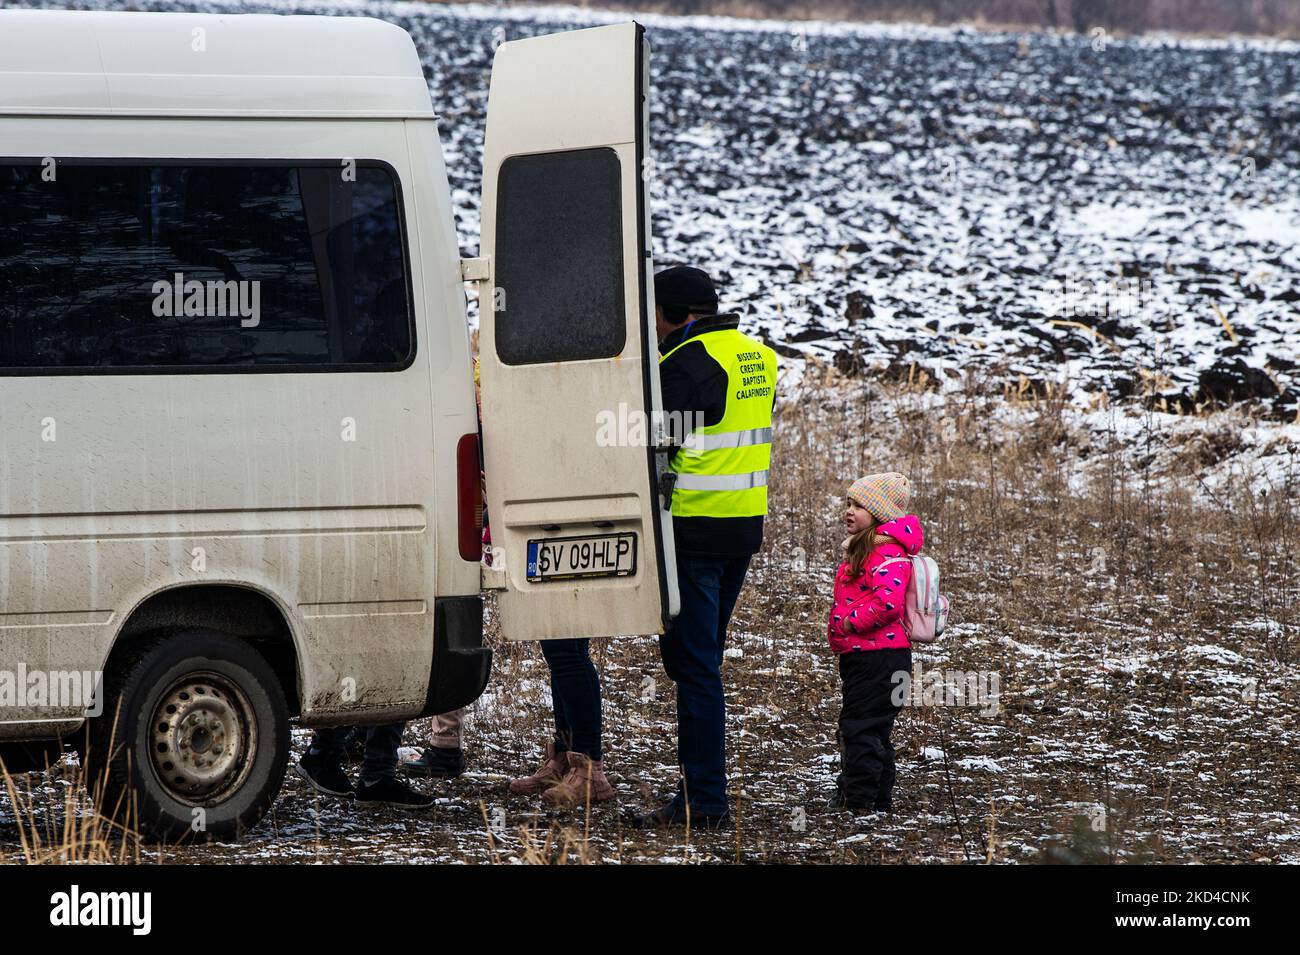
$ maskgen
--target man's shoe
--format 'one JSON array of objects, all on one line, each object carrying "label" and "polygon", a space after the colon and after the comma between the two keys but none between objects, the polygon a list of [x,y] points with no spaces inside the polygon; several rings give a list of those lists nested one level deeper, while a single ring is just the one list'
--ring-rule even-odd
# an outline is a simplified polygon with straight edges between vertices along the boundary
[{"label": "man's shoe", "polygon": [[315,792],[328,796],[345,798],[353,796],[353,790],[348,778],[339,764],[307,752],[295,766],[295,773],[305,781]]},{"label": "man's shoe", "polygon": [[594,761],[587,755],[570,751],[567,755],[567,771],[561,781],[543,792],[543,801],[558,807],[569,807],[606,801],[614,798],[615,792],[605,775],[602,761]]},{"label": "man's shoe", "polygon": [[[626,823],[631,829],[648,829],[672,826],[684,826],[688,823],[686,807],[670,802],[649,813],[632,813],[627,818]],[[719,814],[708,814],[692,811],[689,816],[690,828],[698,830],[715,830],[728,828],[732,822],[729,811]]]},{"label": "man's shoe", "polygon": [[531,775],[512,780],[509,784],[509,791],[517,795],[535,795],[561,782],[568,767],[566,752],[557,752],[553,741],[546,744],[546,758],[540,767]]},{"label": "man's shoe", "polygon": [[383,806],[408,810],[421,810],[431,808],[435,802],[434,797],[420,792],[391,776],[387,776],[373,783],[358,782],[355,789],[355,801],[358,805]]},{"label": "man's shoe", "polygon": [[459,748],[430,747],[425,749],[420,757],[414,760],[402,761],[399,767],[403,773],[414,777],[429,778],[455,779],[465,772],[465,760],[463,751]]}]

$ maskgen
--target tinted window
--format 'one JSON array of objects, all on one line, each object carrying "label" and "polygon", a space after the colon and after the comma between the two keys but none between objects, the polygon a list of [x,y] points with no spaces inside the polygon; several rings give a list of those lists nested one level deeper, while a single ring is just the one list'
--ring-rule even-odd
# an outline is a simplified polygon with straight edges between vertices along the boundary
[{"label": "tinted window", "polygon": [[411,354],[412,338],[400,212],[394,179],[388,169],[362,164],[346,177],[341,163],[316,165],[60,163],[52,168],[34,162],[0,163],[0,367],[27,369],[307,366],[402,366]]},{"label": "tinted window", "polygon": [[496,349],[502,362],[518,364],[610,357],[622,352],[627,332],[624,309],[619,158],[612,149],[593,149],[509,158],[501,167],[498,190],[496,274],[501,310],[496,312]]}]

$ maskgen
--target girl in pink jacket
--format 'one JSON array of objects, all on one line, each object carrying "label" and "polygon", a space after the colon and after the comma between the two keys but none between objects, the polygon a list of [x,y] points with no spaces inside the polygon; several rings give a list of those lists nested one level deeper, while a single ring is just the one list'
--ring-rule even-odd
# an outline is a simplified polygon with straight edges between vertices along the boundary
[{"label": "girl in pink jacket", "polygon": [[839,656],[843,700],[837,735],[841,750],[841,770],[831,808],[858,811],[891,811],[895,772],[895,751],[889,737],[902,704],[902,675],[911,673],[911,646],[904,628],[905,598],[913,574],[909,558],[922,550],[923,534],[918,517],[907,512],[911,489],[907,478],[896,471],[865,476],[853,483],[847,494],[845,521],[849,534],[843,545],[846,557],[836,573],[828,630],[830,646]]}]

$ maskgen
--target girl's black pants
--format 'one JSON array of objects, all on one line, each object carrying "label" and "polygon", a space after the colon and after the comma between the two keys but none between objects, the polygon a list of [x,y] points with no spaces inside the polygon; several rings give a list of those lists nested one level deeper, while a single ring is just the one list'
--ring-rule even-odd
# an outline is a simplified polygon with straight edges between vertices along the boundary
[{"label": "girl's black pants", "polygon": [[892,807],[892,791],[895,779],[895,750],[890,738],[895,720],[905,701],[910,682],[912,664],[910,648],[845,652],[838,657],[843,696],[838,733],[841,749],[841,772],[837,782],[842,803],[849,809],[889,811]]}]

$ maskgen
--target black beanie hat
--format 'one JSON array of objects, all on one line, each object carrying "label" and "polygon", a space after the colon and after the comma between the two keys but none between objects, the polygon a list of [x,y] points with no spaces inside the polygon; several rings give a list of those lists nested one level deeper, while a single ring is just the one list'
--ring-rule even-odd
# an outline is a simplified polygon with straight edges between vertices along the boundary
[{"label": "black beanie hat", "polygon": [[654,276],[655,303],[669,309],[682,309],[692,306],[700,306],[716,310],[719,300],[713,281],[705,271],[684,265],[663,270]]}]

